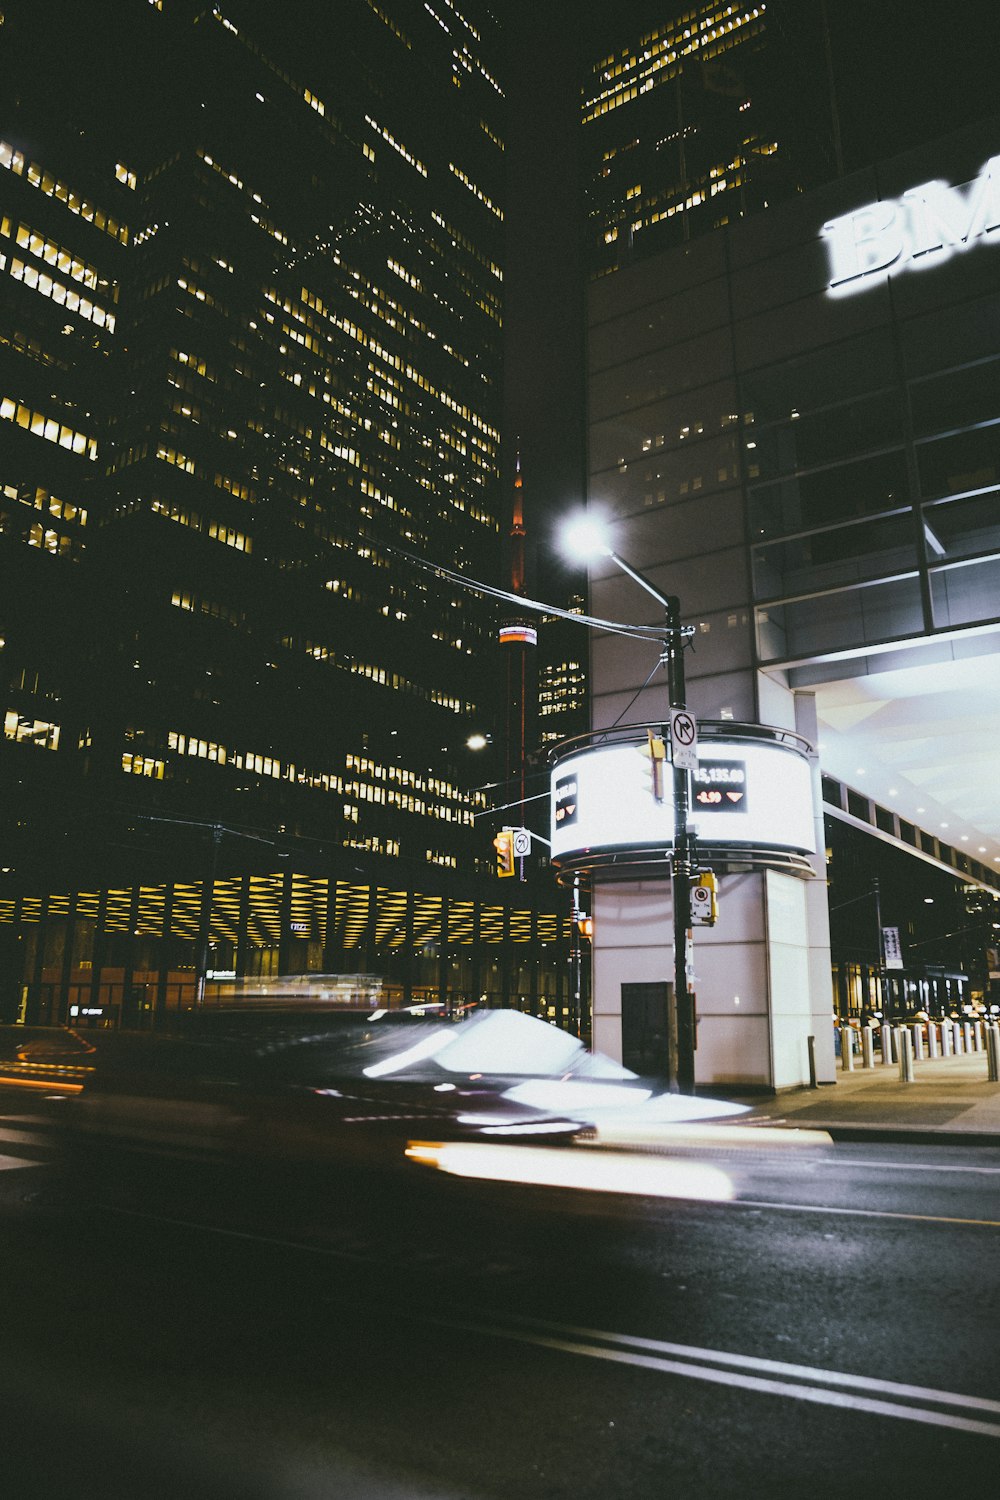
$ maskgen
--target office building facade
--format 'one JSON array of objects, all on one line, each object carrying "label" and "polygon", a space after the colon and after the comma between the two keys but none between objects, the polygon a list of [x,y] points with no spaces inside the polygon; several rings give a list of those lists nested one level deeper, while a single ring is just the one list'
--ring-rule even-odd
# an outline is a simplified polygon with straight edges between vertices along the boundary
[{"label": "office building facade", "polygon": [[503,283],[504,112],[496,20],[478,3],[428,8],[411,1],[275,7],[244,0],[223,7],[162,0],[116,7],[116,66],[86,16],[69,17],[54,49],[49,5],[5,6],[5,81],[12,106],[0,132],[4,280],[11,294],[3,341],[3,548],[10,576],[36,561],[37,583],[5,598],[4,773],[11,789],[30,780],[50,795],[20,800],[9,889],[39,897],[42,872],[90,891],[203,876],[215,839],[217,877],[271,870],[278,852],[311,872],[349,858],[361,885],[422,892],[451,875],[485,875],[493,867],[480,768],[464,742],[496,719],[496,618],[474,592],[445,587],[426,566],[438,560],[483,578],[498,577],[502,526],[499,449]]},{"label": "office building facade", "polygon": [[591,274],[602,275],[779,201],[800,185],[805,169],[804,137],[809,140],[808,171],[815,174],[827,153],[831,132],[825,104],[823,70],[811,78],[809,119],[796,105],[787,68],[794,54],[796,76],[807,67],[819,28],[819,15],[773,4],[736,4],[703,0],[697,4],[659,6],[654,22],[606,51],[585,77],[582,115],[588,263]]},{"label": "office building facade", "polygon": [[[1000,834],[992,785],[1000,654],[1000,432],[998,123],[992,119],[594,282],[590,298],[590,505],[612,521],[615,548],[680,603],[694,634],[686,659],[688,705],[700,720],[771,725],[803,735],[816,749],[816,810],[910,853],[915,875],[931,866],[995,900],[1000,887]],[[832,1069],[829,932],[821,823],[811,879],[726,864],[717,927],[696,934],[694,976],[698,1015],[697,1080],[781,1087],[808,1080],[808,1037],[815,1037],[821,1072]],[[621,1048],[623,986],[664,980],[671,974],[669,882],[595,884],[595,1042],[608,1052]],[[593,646],[594,728],[613,725],[645,680],[653,649],[608,636]],[[594,569],[592,609],[608,619],[655,621],[632,584],[608,564]],[[631,718],[663,718],[667,688],[653,681]]]}]

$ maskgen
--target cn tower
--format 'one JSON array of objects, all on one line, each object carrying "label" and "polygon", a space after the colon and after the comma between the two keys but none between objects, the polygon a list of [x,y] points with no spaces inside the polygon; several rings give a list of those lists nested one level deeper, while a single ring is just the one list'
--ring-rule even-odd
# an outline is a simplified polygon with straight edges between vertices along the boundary
[{"label": "cn tower", "polygon": [[[503,622],[499,631],[499,640],[506,662],[505,729],[504,742],[507,801],[521,800],[520,821],[523,826],[528,739],[529,692],[533,663],[532,653],[537,644],[537,630],[526,618],[513,614]],[[510,592],[520,596],[525,596],[525,532],[521,467],[519,453],[516,460],[510,539]]]}]

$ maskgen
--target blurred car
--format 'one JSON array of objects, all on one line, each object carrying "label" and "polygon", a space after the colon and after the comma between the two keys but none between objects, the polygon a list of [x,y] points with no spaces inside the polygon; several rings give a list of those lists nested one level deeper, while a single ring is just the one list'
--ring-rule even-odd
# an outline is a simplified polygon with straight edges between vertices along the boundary
[{"label": "blurred car", "polygon": [[121,1034],[104,1042],[81,1092],[66,1102],[65,1120],[69,1138],[79,1147],[89,1145],[211,1160],[403,1167],[406,1143],[414,1139],[454,1142],[473,1140],[559,1143],[595,1134],[609,1118],[631,1120],[647,1130],[658,1123],[739,1113],[743,1107],[663,1093],[606,1057],[589,1053],[578,1039],[540,1020],[512,1011],[478,1011],[457,1022],[425,1016],[421,1009],[351,1013],[320,1006],[255,1006],[203,1010],[183,1018],[171,1034]]}]

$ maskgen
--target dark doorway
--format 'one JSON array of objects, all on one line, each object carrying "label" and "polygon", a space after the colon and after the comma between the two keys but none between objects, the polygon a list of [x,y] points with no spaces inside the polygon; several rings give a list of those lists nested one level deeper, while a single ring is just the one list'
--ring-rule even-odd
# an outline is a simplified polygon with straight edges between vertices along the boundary
[{"label": "dark doorway", "polygon": [[670,1079],[676,1077],[676,1024],[671,1024],[672,1009],[672,984],[665,982],[629,983],[621,985],[623,1065],[641,1076],[652,1076]]}]

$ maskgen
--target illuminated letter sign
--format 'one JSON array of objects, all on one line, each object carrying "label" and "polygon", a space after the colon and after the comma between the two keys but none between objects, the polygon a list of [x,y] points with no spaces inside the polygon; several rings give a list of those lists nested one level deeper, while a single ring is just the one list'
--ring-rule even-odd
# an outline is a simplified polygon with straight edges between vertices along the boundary
[{"label": "illuminated letter sign", "polygon": [[823,227],[830,259],[830,295],[846,295],[894,272],[940,263],[947,256],[964,250],[1000,229],[1000,156],[988,160],[976,180],[957,188],[935,180],[905,191],[900,199],[880,201],[828,222]]}]

